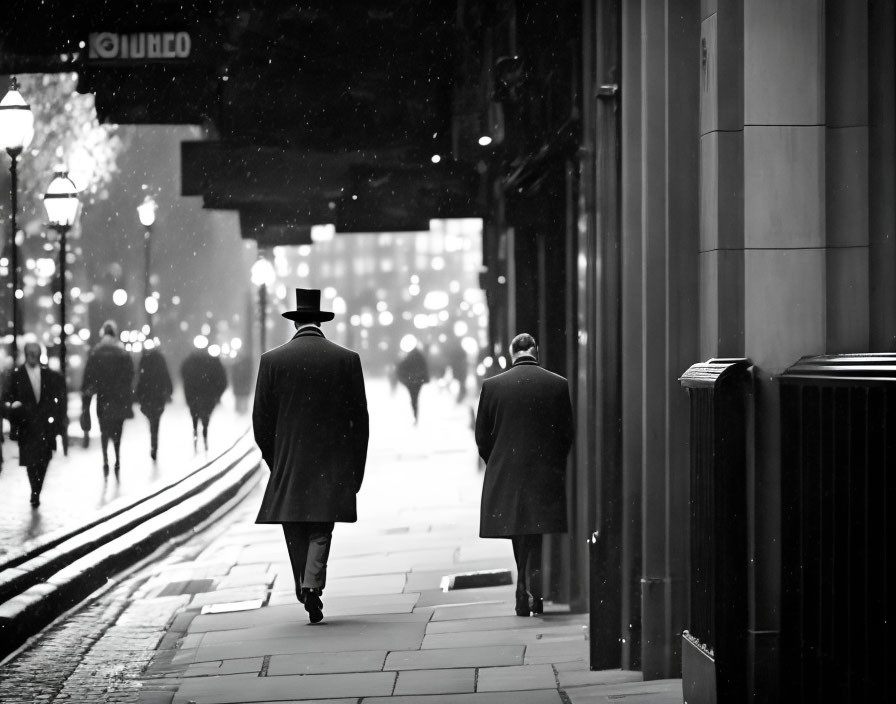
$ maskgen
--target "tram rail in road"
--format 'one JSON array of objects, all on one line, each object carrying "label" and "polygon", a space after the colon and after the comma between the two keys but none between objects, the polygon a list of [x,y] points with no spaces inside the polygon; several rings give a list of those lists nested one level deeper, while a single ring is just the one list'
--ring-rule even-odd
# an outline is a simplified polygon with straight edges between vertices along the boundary
[{"label": "tram rail in road", "polygon": [[251,435],[248,431],[219,456],[170,485],[150,493],[125,506],[102,513],[94,520],[77,528],[48,535],[27,550],[6,556],[0,564],[0,658],[7,656],[50,622],[104,585],[111,578],[207,518],[226,505],[237,502],[252,489],[260,477],[261,456]]}]

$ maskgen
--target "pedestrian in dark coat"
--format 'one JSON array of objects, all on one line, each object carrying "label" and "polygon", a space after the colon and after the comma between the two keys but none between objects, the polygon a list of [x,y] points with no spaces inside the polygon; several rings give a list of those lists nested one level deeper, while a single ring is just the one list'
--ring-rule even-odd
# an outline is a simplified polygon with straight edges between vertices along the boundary
[{"label": "pedestrian in dark coat", "polygon": [[421,349],[415,347],[400,361],[397,367],[397,378],[409,391],[415,425],[418,421],[419,411],[419,396],[422,386],[429,381],[430,375],[426,359]]},{"label": "pedestrian in dark coat", "polygon": [[181,373],[185,398],[190,411],[192,421],[194,450],[196,450],[198,439],[198,423],[202,422],[202,434],[205,450],[208,451],[208,428],[211,415],[228,385],[226,372],[220,358],[212,355],[205,349],[195,349],[184,361],[181,367]]},{"label": "pedestrian in dark coat", "polygon": [[25,364],[15,369],[3,394],[2,401],[4,412],[18,428],[19,464],[26,467],[31,490],[31,507],[39,506],[42,487],[51,457],[56,448],[56,435],[62,435],[65,422],[65,385],[62,375],[40,364],[41,348],[37,342],[29,342],[24,345]]},{"label": "pedestrian in dark coat", "polygon": [[167,403],[170,402],[173,390],[172,382],[164,355],[158,347],[143,350],[138,369],[138,378],[135,396],[140,405],[141,412],[147,417],[150,427],[151,444],[150,455],[153,460],[157,459],[159,425],[161,416]]},{"label": "pedestrian in dark coat", "polygon": [[253,414],[254,436],[271,473],[256,523],[282,523],[292,566],[298,600],[304,604],[312,624],[323,619],[321,596],[326,584],[326,570],[334,522],[356,522],[356,495],[361,486],[365,468],[369,427],[365,388],[359,355],[326,339],[319,322],[333,320],[334,314],[320,310],[320,290],[297,289],[297,310],[282,314],[294,322],[297,332],[289,342],[262,355],[257,378]]},{"label": "pedestrian in dark coat", "polygon": [[532,336],[524,333],[514,338],[510,348],[513,363],[510,369],[485,381],[482,387],[475,427],[475,437],[479,453],[486,465],[481,504],[480,538],[511,538],[517,565],[516,613],[523,616],[542,612],[541,543],[543,534],[567,531],[566,489],[565,484],[567,457],[572,445],[574,430],[568,384],[565,378],[543,369],[538,365],[536,343]]},{"label": "pedestrian in dark coat", "polygon": [[82,382],[82,413],[88,414],[93,396],[97,397],[96,411],[100,426],[104,476],[108,476],[109,467],[108,456],[108,444],[111,439],[115,453],[114,475],[119,478],[120,466],[120,447],[124,421],[133,417],[133,388],[134,366],[130,356],[118,339],[117,327],[113,321],[106,321],[103,325],[101,338],[88,355]]}]

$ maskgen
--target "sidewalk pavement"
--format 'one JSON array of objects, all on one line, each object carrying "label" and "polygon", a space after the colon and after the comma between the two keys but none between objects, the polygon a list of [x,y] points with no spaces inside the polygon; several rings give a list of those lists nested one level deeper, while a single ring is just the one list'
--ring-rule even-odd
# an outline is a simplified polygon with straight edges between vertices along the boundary
[{"label": "sidewalk pavement", "polygon": [[413,426],[405,393],[388,394],[385,384],[368,389],[371,412],[371,445],[366,478],[359,497],[359,521],[336,526],[324,599],[324,622],[312,626],[296,597],[281,527],[254,525],[261,487],[249,497],[213,539],[197,536],[149,570],[129,609],[148,623],[166,613],[167,626],[148,667],[139,675],[142,704],[231,704],[253,702],[326,702],[333,704],[389,702],[490,704],[495,703],[533,704],[605,702],[624,698],[628,702],[660,704],[682,701],[681,680],[643,682],[639,672],[589,672],[587,614],[570,614],[563,604],[547,604],[543,617],[515,617],[513,585],[443,591],[439,588],[446,575],[485,570],[515,570],[509,541],[478,539],[478,514],[482,475],[473,443],[468,406],[455,406],[450,397],[429,384],[421,397],[421,424]]}]

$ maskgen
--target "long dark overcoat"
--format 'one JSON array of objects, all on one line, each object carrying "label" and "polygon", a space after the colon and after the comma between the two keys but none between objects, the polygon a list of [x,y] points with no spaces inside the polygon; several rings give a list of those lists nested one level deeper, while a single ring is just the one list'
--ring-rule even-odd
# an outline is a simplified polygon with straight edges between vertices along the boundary
[{"label": "long dark overcoat", "polygon": [[82,383],[82,394],[88,407],[93,394],[97,396],[97,415],[99,419],[120,420],[132,417],[134,365],[129,354],[113,336],[104,336],[90,352],[85,366]]},{"label": "long dark overcoat", "polygon": [[181,366],[181,373],[183,384],[184,396],[191,413],[203,417],[210,416],[228,385],[226,371],[219,357],[215,357],[203,349],[193,351],[184,361]]},{"label": "long dark overcoat", "polygon": [[19,464],[23,466],[32,466],[48,462],[56,446],[56,436],[62,434],[65,422],[65,393],[64,382],[61,375],[45,366],[41,366],[41,382],[40,401],[36,399],[27,371],[23,365],[15,369],[4,392],[3,405],[6,410],[15,401],[21,401],[21,407],[7,411],[6,415],[18,426]]},{"label": "long dark overcoat", "polygon": [[475,436],[480,455],[486,463],[481,505],[480,537],[509,537],[515,535],[563,532],[567,530],[566,488],[565,483],[567,457],[575,434],[567,379],[541,368],[533,358],[522,357],[508,370],[483,382],[476,421]]},{"label": "long dark overcoat", "polygon": [[262,355],[257,379],[253,415],[254,437],[271,472],[256,523],[268,523],[319,521],[352,522],[357,521],[356,494],[361,487],[366,460],[369,424],[362,369],[358,354],[327,340],[318,328],[305,328],[298,331],[291,341]]},{"label": "long dark overcoat", "polygon": [[165,358],[159,349],[152,349],[143,351],[141,356],[138,371],[138,379],[135,392],[136,399],[140,404],[141,410],[147,417],[160,416],[164,410],[165,406],[171,399],[173,388],[172,382]]}]

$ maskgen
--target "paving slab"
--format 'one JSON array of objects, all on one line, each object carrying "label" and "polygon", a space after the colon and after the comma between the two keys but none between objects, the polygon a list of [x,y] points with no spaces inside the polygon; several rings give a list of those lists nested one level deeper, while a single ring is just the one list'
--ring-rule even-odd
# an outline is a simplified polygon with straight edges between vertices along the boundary
[{"label": "paving slab", "polygon": [[513,615],[490,616],[483,610],[483,617],[475,618],[457,619],[434,621],[427,628],[427,634],[485,631],[492,631],[512,629],[539,629],[543,630],[547,627],[571,626],[575,628],[581,628],[585,617],[578,615],[562,615],[547,617],[521,617]]},{"label": "paving slab", "polygon": [[578,661],[583,667],[574,669],[562,669],[559,665],[555,667],[557,671],[557,679],[561,688],[572,687],[579,687],[589,685],[616,685],[643,681],[643,673],[639,671],[622,670],[616,669],[612,670],[590,671],[586,662]]},{"label": "paving slab", "polygon": [[542,626],[538,628],[519,628],[496,631],[475,631],[426,635],[422,645],[422,649],[460,648],[482,646],[522,644],[533,644],[539,642],[572,640],[580,642],[584,641],[585,635],[580,626]]},{"label": "paving slab", "polygon": [[512,605],[515,601],[514,587],[504,586],[498,586],[445,592],[440,589],[432,590],[421,590],[418,606],[439,606],[457,604],[473,604],[481,602],[509,601]]},{"label": "paving slab", "polygon": [[387,653],[384,649],[373,651],[350,651],[330,653],[305,653],[299,654],[277,655],[270,657],[268,668],[268,676],[310,674],[324,674],[356,672],[382,671]]},{"label": "paving slab", "polygon": [[358,577],[347,577],[327,580],[327,585],[324,591],[325,598],[335,596],[351,596],[381,594],[390,594],[401,593],[404,588],[406,578],[405,573],[400,573]]},{"label": "paving slab", "polygon": [[453,668],[499,666],[523,664],[524,647],[517,645],[510,646],[482,647],[420,650],[392,651],[387,657],[384,670],[440,669]]},{"label": "paving slab", "polygon": [[[358,596],[345,595],[341,596],[331,596],[328,591],[323,596],[325,616],[404,613],[411,613],[414,609],[419,598],[419,593],[377,594]],[[268,603],[269,607],[284,605],[293,606],[298,604],[294,591],[284,592],[271,592],[270,599]]]},{"label": "paving slab", "polygon": [[511,695],[501,692],[492,692],[465,694],[420,695],[385,697],[367,697],[363,698],[363,704],[564,704],[556,689],[546,689],[515,692]]},{"label": "paving slab", "polygon": [[313,699],[368,696],[389,696],[393,690],[396,674],[391,672],[355,673],[324,675],[302,675],[271,677],[239,675],[189,679],[184,682],[174,697],[172,704],[240,704],[248,702]]},{"label": "paving slab", "polygon": [[258,674],[262,669],[264,658],[260,657],[253,658],[242,658],[209,662],[195,663],[189,666],[184,674],[184,677],[192,677],[222,675],[242,674],[253,673]]},{"label": "paving slab", "polygon": [[306,617],[305,612],[297,607],[294,611],[297,618],[290,619],[286,618],[276,623],[270,623],[254,627],[221,631],[210,631],[205,633],[199,646],[200,648],[228,643],[246,643],[256,640],[294,638],[319,643],[327,639],[342,638],[344,643],[353,645],[356,650],[379,649],[376,647],[364,647],[364,643],[384,639],[391,641],[399,640],[404,643],[419,643],[425,630],[425,623],[415,619],[410,621],[396,622],[373,618],[354,619],[347,617],[331,618],[313,626],[298,619],[299,614]]},{"label": "paving slab", "polygon": [[[422,641],[425,623],[374,623],[355,620],[326,620],[318,625],[303,624],[297,625],[289,624],[289,628],[278,637],[274,637],[270,634],[253,639],[244,638],[247,629],[201,634],[203,638],[192,661],[198,662],[268,655],[317,652],[343,652],[349,643],[352,649],[363,650],[390,650],[400,651],[418,649]],[[206,642],[205,638],[212,638],[215,642]]]},{"label": "paving slab", "polygon": [[680,679],[672,680],[659,680],[648,682],[625,683],[614,685],[593,685],[566,689],[565,693],[570,704],[609,704],[623,700],[632,704],[682,704],[683,699],[682,684]]},{"label": "paving slab", "polygon": [[500,667],[485,667],[479,668],[477,686],[477,692],[500,691],[509,691],[557,688],[553,669],[549,664]]},{"label": "paving slab", "polygon": [[540,664],[549,663],[553,664],[565,662],[582,660],[589,661],[588,641],[576,639],[572,640],[530,643],[526,647],[525,664]]},{"label": "paving slab", "polygon": [[256,573],[242,572],[228,575],[219,579],[217,583],[217,588],[221,590],[227,589],[256,586],[259,585],[270,586],[278,575],[274,572],[260,571]]},{"label": "paving slab", "polygon": [[474,668],[465,668],[463,669],[420,670],[408,670],[399,672],[394,691],[394,696],[405,695],[451,694],[458,693],[472,693],[475,689],[476,672]]},{"label": "paving slab", "polygon": [[262,585],[257,585],[205,592],[194,595],[190,602],[190,607],[200,607],[209,604],[227,603],[245,601],[256,599],[264,599],[267,595],[267,589]]}]

